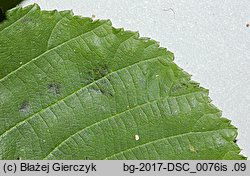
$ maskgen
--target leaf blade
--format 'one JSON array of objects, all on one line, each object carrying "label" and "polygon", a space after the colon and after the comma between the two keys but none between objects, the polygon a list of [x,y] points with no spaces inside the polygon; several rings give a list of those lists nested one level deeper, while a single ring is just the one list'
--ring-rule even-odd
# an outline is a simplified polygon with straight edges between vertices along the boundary
[{"label": "leaf blade", "polygon": [[[31,54],[25,50],[20,50],[24,59],[24,64],[20,66],[18,62],[13,62],[13,67],[7,69],[0,81],[1,96],[0,121],[0,159],[7,159],[19,158],[26,159],[150,159],[205,159],[211,157],[211,159],[237,158],[245,159],[239,155],[240,149],[234,142],[237,132],[227,119],[221,118],[221,111],[212,105],[208,95],[208,91],[191,80],[190,76],[177,66],[173,61],[173,54],[165,49],[159,47],[158,43],[146,38],[142,38],[136,33],[113,28],[110,21],[93,21],[88,18],[74,17],[71,12],[56,12],[42,11],[35,5],[19,10],[23,11],[33,7],[37,10],[22,19],[31,20],[25,27],[33,29],[34,34],[46,34],[40,48],[39,38],[27,37],[30,41],[38,42],[37,49]],[[180,154],[176,155],[163,151],[171,149],[170,145],[164,144],[165,139],[171,139]],[[16,34],[19,29],[24,36],[22,25],[15,24],[11,32]],[[12,35],[19,46],[20,35]],[[45,16],[43,20],[35,20],[38,14]],[[0,48],[1,58],[5,58],[7,54]],[[9,60],[23,59],[13,54]],[[178,144],[175,140],[182,140],[181,136],[186,136],[183,141]],[[15,51],[16,47],[9,47],[9,51]],[[0,33],[0,38],[5,39],[4,33]],[[150,144],[159,145],[155,150]],[[206,136],[207,142],[199,142]],[[41,30],[33,25],[44,26]],[[214,147],[206,146],[214,142]],[[190,137],[192,143],[186,142]],[[196,140],[191,138],[198,135]],[[52,21],[51,25],[45,27]]]}]

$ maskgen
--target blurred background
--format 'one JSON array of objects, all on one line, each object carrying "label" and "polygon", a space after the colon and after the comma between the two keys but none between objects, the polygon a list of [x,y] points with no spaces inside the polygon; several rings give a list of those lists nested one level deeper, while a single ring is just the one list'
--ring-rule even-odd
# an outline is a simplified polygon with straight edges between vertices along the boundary
[{"label": "blurred background", "polygon": [[143,0],[123,0],[119,1],[115,0],[51,0],[47,1],[41,0],[26,0],[21,3],[23,6],[34,3],[38,3],[42,9],[59,9],[57,10],[71,9],[77,15],[103,19],[111,19],[114,27],[123,27],[128,30],[139,31],[141,35],[152,38],[160,42],[160,45],[169,49],[175,54],[175,62],[182,68],[189,73],[193,75],[193,80],[200,82],[202,86],[210,90],[210,96],[216,106],[223,111],[223,116],[232,120],[232,124],[239,128],[239,133],[237,142],[242,149],[242,153],[250,158],[250,29],[249,25],[250,21],[250,4],[249,0],[188,0],[190,1],[182,0],[153,0],[149,1]]}]

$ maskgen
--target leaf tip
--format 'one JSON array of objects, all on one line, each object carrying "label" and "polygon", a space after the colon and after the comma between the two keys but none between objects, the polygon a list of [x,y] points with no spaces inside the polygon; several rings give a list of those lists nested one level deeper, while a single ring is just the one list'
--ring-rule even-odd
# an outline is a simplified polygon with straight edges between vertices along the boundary
[{"label": "leaf tip", "polygon": [[34,3],[25,7],[18,6],[12,10],[17,9],[30,9],[30,11],[38,11],[36,10],[40,11],[41,10],[40,6],[36,3]]}]

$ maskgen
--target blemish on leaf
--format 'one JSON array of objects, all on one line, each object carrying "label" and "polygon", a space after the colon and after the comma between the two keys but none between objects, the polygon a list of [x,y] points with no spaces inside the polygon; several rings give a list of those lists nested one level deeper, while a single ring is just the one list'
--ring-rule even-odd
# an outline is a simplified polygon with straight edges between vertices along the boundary
[{"label": "blemish on leaf", "polygon": [[94,73],[94,77],[95,81],[97,79],[99,79],[103,77],[107,74],[108,74],[109,70],[108,71],[108,66],[105,64],[100,64],[100,65],[93,69]]},{"label": "blemish on leaf", "polygon": [[60,93],[60,84],[56,83],[51,83],[49,84],[48,85],[48,91],[54,94],[55,95],[59,95]]},{"label": "blemish on leaf", "polygon": [[84,84],[88,84],[94,82],[94,81],[99,79],[103,77],[109,73],[109,70],[107,65],[105,64],[99,64],[99,65],[92,69],[87,70],[86,72],[81,74],[83,76],[83,80],[82,83]]},{"label": "blemish on leaf", "polygon": [[23,23],[29,23],[33,22],[33,19],[29,18],[25,18],[20,21]]},{"label": "blemish on leaf", "polygon": [[196,88],[200,86],[196,83],[194,82],[187,83],[185,82],[179,82],[181,83],[177,83],[171,87],[173,88],[171,89],[172,93],[178,93],[179,91],[186,90],[192,88]]},{"label": "blemish on leaf", "polygon": [[102,79],[100,80],[95,84],[90,87],[90,90],[94,91],[95,93],[104,95],[109,97],[113,97],[115,93],[113,89],[112,90],[112,85],[110,85],[110,83],[106,80],[108,79]]},{"label": "blemish on leaf", "polygon": [[183,88],[183,85],[181,84],[176,84],[178,85],[174,85],[172,88],[172,92],[176,92]]},{"label": "blemish on leaf", "polygon": [[31,109],[29,102],[25,100],[26,101],[23,101],[19,109],[19,112],[23,113],[27,113],[26,114],[30,112],[30,107]]},{"label": "blemish on leaf", "polygon": [[114,90],[113,90],[111,85],[110,84],[107,80],[108,79],[104,79],[100,80],[97,84],[97,85],[99,88],[102,94],[106,95],[107,96],[112,96],[113,98],[114,94]]},{"label": "blemish on leaf", "polygon": [[193,147],[190,143],[189,146],[190,151],[195,152],[196,154],[196,149],[194,147],[194,145]]},{"label": "blemish on leaf", "polygon": [[86,156],[85,159],[86,160],[90,160],[90,157]]},{"label": "blemish on leaf", "polygon": [[102,93],[100,89],[97,85],[92,85],[91,87],[90,85],[90,90],[94,91],[95,93],[100,94]]},{"label": "blemish on leaf", "polygon": [[140,138],[138,134],[137,133],[134,137],[137,142]]}]

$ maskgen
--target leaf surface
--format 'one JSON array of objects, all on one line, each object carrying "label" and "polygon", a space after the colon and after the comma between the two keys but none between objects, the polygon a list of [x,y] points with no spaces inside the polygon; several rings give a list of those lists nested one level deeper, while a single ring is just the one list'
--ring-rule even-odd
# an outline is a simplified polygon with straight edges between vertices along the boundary
[{"label": "leaf surface", "polygon": [[7,13],[7,20],[0,24],[0,159],[147,159],[246,159],[239,154],[240,149],[234,142],[237,135],[237,129],[231,125],[228,119],[221,117],[221,111],[211,104],[207,89],[200,87],[198,83],[191,80],[191,76],[178,67],[173,61],[173,54],[164,48],[159,47],[158,43],[148,38],[140,38],[138,33],[114,28],[109,20],[94,20],[73,15],[71,11],[41,11],[38,5],[33,5],[23,8],[15,8]]}]

